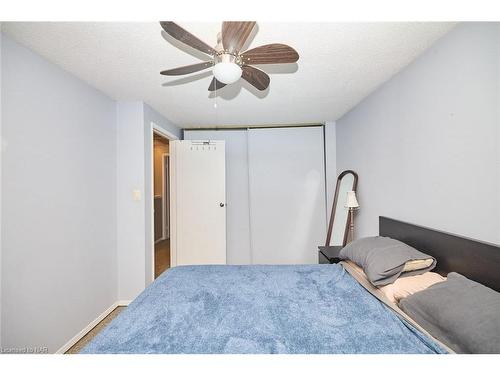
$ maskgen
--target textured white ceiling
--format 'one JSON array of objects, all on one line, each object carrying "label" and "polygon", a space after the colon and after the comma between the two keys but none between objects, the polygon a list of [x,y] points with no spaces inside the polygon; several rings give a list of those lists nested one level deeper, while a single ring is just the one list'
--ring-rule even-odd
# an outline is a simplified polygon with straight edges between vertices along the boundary
[{"label": "textured white ceiling", "polygon": [[[172,121],[183,127],[324,122],[338,119],[357,104],[378,86],[395,74],[455,25],[451,23],[259,23],[249,47],[276,42],[288,44],[300,53],[298,64],[286,65],[265,65],[259,66],[271,75],[270,87],[265,92],[259,92],[243,80],[219,90],[216,98],[206,90],[213,76],[210,70],[182,77],[165,77],[158,74],[161,70],[199,62],[203,54],[182,45],[165,34],[158,23],[90,23],[86,22],[46,23],[2,23],[3,32],[117,100],[143,100]],[[221,23],[179,23],[185,28],[209,44],[215,45]]]}]

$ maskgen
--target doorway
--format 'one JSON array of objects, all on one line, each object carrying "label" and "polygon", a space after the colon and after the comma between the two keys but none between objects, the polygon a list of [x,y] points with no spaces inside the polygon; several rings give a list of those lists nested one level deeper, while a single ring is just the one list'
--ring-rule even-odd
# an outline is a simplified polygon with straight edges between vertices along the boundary
[{"label": "doorway", "polygon": [[169,212],[170,202],[170,183],[169,160],[169,150],[170,148],[169,139],[154,130],[153,135],[153,220],[154,236],[154,276],[155,280],[159,276],[171,266],[170,225],[170,216]]}]

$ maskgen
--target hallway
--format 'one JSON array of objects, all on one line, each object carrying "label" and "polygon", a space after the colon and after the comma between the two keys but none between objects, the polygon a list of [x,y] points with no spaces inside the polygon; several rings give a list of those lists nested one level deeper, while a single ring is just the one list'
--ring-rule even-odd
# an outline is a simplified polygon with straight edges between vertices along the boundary
[{"label": "hallway", "polygon": [[162,273],[170,267],[170,239],[166,239],[160,241],[155,244],[155,279]]}]

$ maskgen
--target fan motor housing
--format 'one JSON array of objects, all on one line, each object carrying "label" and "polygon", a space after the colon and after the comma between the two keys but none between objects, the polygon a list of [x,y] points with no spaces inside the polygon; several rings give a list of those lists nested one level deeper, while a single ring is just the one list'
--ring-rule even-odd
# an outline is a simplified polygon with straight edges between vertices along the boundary
[{"label": "fan motor housing", "polygon": [[230,53],[225,51],[220,51],[222,52],[217,53],[214,58],[214,63],[217,64],[222,62],[225,63],[232,63],[236,64],[240,66],[242,65],[242,60],[240,56],[239,55]]}]

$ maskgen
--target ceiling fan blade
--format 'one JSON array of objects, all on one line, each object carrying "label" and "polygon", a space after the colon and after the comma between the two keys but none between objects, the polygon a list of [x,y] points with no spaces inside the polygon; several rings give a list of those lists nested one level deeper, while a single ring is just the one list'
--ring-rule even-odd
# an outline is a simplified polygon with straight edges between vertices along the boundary
[{"label": "ceiling fan blade", "polygon": [[261,70],[251,66],[245,65],[242,68],[242,78],[247,81],[259,90],[262,91],[266,89],[269,85],[270,81],[270,77],[266,73]]},{"label": "ceiling fan blade", "polygon": [[217,53],[216,50],[187,31],[175,23],[170,21],[161,21],[160,24],[161,26],[169,35],[183,43],[209,55],[214,55]]},{"label": "ceiling fan blade", "polygon": [[187,74],[203,70],[213,66],[213,61],[207,61],[209,62],[205,62],[184,66],[172,69],[161,71],[160,74],[170,76],[174,76]]},{"label": "ceiling fan blade", "polygon": [[298,53],[291,47],[287,45],[283,44],[269,44],[254,48],[245,52],[241,55],[243,63],[246,64],[269,64],[288,63],[292,63],[296,62],[299,58]]},{"label": "ceiling fan blade", "polygon": [[225,86],[227,85],[219,81],[214,77],[212,80],[208,89],[208,91],[215,91],[216,89],[220,89]]},{"label": "ceiling fan blade", "polygon": [[222,42],[224,49],[231,53],[238,53],[241,49],[249,36],[256,23],[257,22],[251,21],[245,22],[223,22],[222,27]]}]

